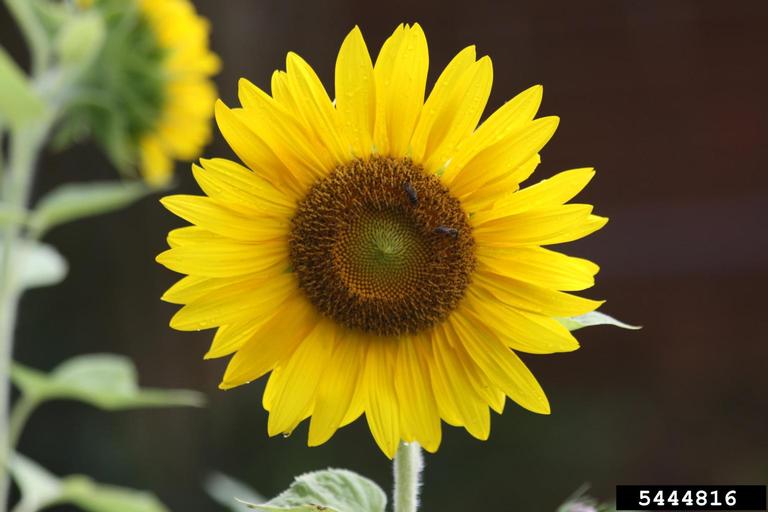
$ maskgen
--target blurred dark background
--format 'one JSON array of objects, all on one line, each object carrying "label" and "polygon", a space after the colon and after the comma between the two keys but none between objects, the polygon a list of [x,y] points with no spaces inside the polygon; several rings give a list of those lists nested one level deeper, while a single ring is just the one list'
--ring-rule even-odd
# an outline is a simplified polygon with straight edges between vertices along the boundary
[{"label": "blurred dark background", "polygon": [[[579,198],[612,220],[603,231],[567,248],[568,253],[592,258],[603,266],[590,296],[608,299],[604,312],[645,327],[639,333],[601,326],[579,332],[582,349],[572,354],[524,357],[551,397],[552,416],[531,415],[510,402],[504,415],[493,417],[491,440],[480,443],[461,430],[446,426],[440,452],[428,456],[423,510],[477,510],[480,499],[487,510],[549,511],[584,482],[591,482],[593,494],[611,500],[616,483],[763,483],[768,481],[766,326],[768,172],[766,168],[768,3],[763,0],[730,2],[694,0],[413,2],[195,0],[198,9],[212,20],[214,50],[221,54],[225,69],[217,78],[222,99],[235,103],[237,78],[244,76],[267,89],[272,70],[284,67],[285,52],[293,49],[309,61],[330,90],[337,47],[354,24],[360,25],[373,54],[400,21],[419,21],[426,31],[430,49],[432,81],[453,55],[469,43],[493,58],[495,77],[489,111],[536,82],[546,87],[541,114],[562,116],[561,128],[544,151],[538,179],[565,169],[594,164],[599,175]],[[208,408],[106,413],[75,403],[53,403],[36,412],[19,448],[59,474],[88,473],[102,481],[154,490],[172,509],[191,512],[219,510],[203,493],[201,483],[209,471],[219,470],[245,481],[269,497],[288,486],[294,474],[329,466],[354,468],[390,488],[390,467],[360,419],[320,448],[306,448],[306,424],[288,439],[266,437],[266,415],[261,406],[262,381],[227,392],[216,390],[226,362],[201,360],[213,333],[176,333],[166,326],[176,307],[160,302],[159,296],[178,276],[154,263],[154,256],[165,248],[165,233],[183,223],[159,206],[156,196],[118,213],[59,228],[47,237],[70,260],[71,272],[62,286],[29,292],[22,301],[16,360],[45,370],[74,355],[90,352],[126,353],[138,363],[143,385],[197,388],[210,396]],[[114,178],[115,172],[91,146],[45,157],[36,187],[37,196],[66,181]],[[26,60],[19,36],[3,11],[0,24],[3,42]],[[196,193],[188,164],[178,165],[179,192]],[[206,156],[233,156],[218,134]]]}]

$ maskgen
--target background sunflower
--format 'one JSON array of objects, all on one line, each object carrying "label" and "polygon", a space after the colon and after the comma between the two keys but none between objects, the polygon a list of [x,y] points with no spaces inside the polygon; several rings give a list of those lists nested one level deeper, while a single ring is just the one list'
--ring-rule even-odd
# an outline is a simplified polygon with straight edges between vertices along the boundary
[{"label": "background sunflower", "polygon": [[[497,3],[394,2],[386,12],[351,1],[328,3],[226,1],[195,1],[195,5],[216,27],[212,45],[228,64],[218,81],[225,103],[236,104],[235,80],[246,75],[266,89],[271,71],[283,66],[286,48],[310,60],[328,86],[338,43],[355,23],[362,27],[372,49],[378,47],[403,18],[418,20],[429,35],[435,74],[469,41],[477,44],[479,53],[493,55],[496,72],[489,107],[498,107],[511,93],[541,82],[546,86],[543,115],[558,114],[564,120],[539,169],[542,177],[576,165],[595,165],[601,174],[580,197],[581,202],[596,203],[612,223],[597,236],[569,245],[570,253],[601,262],[600,280],[591,295],[610,298],[610,313],[646,326],[640,334],[598,327],[580,334],[582,349],[565,357],[536,358],[529,364],[558,408],[554,416],[540,417],[512,407],[494,421],[493,434],[483,447],[460,430],[450,428],[427,476],[423,505],[429,510],[470,508],[471,495],[487,495],[489,506],[550,511],[584,481],[592,482],[594,495],[611,497],[615,481],[687,480],[705,483],[764,480],[766,410],[763,405],[765,346],[758,324],[767,280],[762,220],[768,180],[759,149],[768,132],[759,113],[767,111],[766,70],[756,65],[768,41],[762,26],[768,7],[762,1],[745,1],[725,8],[720,1],[573,3]],[[388,488],[390,476],[364,424],[351,425],[346,436],[309,451],[302,431],[288,438],[267,439],[257,428],[268,420],[253,398],[261,392],[258,384],[220,394],[206,411],[159,411],[112,419],[77,404],[54,404],[43,410],[22,441],[21,450],[62,473],[79,471],[154,490],[174,509],[207,512],[214,508],[197,485],[210,468],[219,468],[257,485],[266,495],[284,488],[298,467],[317,468],[331,461],[364,473]],[[225,364],[200,360],[211,334],[173,333],[166,324],[176,307],[152,301],[176,279],[152,261],[165,246],[165,232],[181,225],[150,199],[138,208],[57,230],[49,236],[74,264],[63,289],[34,291],[25,296],[19,328],[18,359],[43,368],[79,352],[109,349],[135,357],[148,385],[210,389],[218,384]],[[42,174],[37,192],[49,191],[68,174],[84,179],[112,178],[107,162],[85,149],[74,149],[42,164],[58,171]],[[0,26],[3,40],[23,54],[11,23],[3,17]],[[180,193],[199,193],[191,175],[184,175]],[[61,446],[48,432],[52,423],[73,445]],[[504,495],[498,492],[500,474],[518,483]],[[208,154],[227,155],[228,148],[220,138]],[[56,301],[62,292],[74,298],[65,304]]]}]

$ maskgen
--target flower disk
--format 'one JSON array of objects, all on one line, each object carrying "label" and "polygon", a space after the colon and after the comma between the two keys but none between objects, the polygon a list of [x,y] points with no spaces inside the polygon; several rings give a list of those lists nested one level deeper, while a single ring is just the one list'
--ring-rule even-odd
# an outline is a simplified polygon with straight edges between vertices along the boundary
[{"label": "flower disk", "polygon": [[231,356],[220,387],[227,390],[269,375],[263,396],[269,435],[289,434],[308,417],[310,446],[325,443],[337,430],[364,415],[377,445],[392,458],[400,441],[417,442],[430,452],[439,449],[443,422],[464,428],[477,439],[489,438],[492,410],[501,414],[507,397],[526,409],[543,415],[551,412],[546,395],[517,353],[544,354],[576,350],[579,343],[557,318],[585,314],[602,303],[569,293],[592,287],[598,265],[544,248],[579,239],[601,228],[608,220],[592,214],[591,205],[567,203],[593,178],[592,168],[573,169],[520,189],[540,162],[539,153],[557,128],[557,117],[535,118],[543,90],[536,85],[514,97],[480,123],[492,87],[491,59],[477,58],[474,46],[463,49],[443,70],[427,96],[428,50],[421,26],[399,25],[373,61],[358,27],[345,38],[336,60],[334,100],[307,62],[289,52],[285,70],[273,73],[270,94],[241,78],[238,108],[216,103],[215,116],[223,136],[245,165],[222,159],[203,160],[192,172],[206,196],[175,195],[161,200],[168,209],[193,224],[170,232],[169,247],[156,260],[184,276],[163,295],[163,300],[183,305],[170,322],[178,330],[217,329],[206,358]]},{"label": "flower disk", "polygon": [[453,198],[436,176],[427,174],[408,159],[374,157],[366,160],[356,160],[335,170],[312,186],[307,195],[300,203],[293,219],[290,239],[291,261],[301,287],[318,310],[340,324],[371,334],[388,335],[415,334],[440,322],[454,309],[463,296],[475,264],[470,224],[457,199]]}]

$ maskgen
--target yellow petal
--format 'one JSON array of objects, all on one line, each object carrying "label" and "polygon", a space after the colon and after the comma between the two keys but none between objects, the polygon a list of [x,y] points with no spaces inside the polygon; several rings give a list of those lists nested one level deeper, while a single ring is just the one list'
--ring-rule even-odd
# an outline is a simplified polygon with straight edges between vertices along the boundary
[{"label": "yellow petal", "polygon": [[564,317],[581,315],[596,309],[605,301],[597,301],[584,298],[562,292],[541,287],[520,281],[488,273],[478,269],[473,276],[477,291],[483,293],[488,297],[493,297],[515,308],[550,317]]},{"label": "yellow petal", "polygon": [[292,216],[295,210],[296,201],[301,198],[292,195],[291,190],[284,187],[276,188],[269,182],[248,169],[234,162],[224,159],[201,159],[202,168],[193,165],[193,173],[196,180],[206,195],[221,204],[245,214],[264,214],[282,216]]},{"label": "yellow petal", "polygon": [[140,153],[140,167],[142,175],[149,185],[160,187],[168,183],[172,177],[173,173],[173,161],[164,149],[157,137],[147,136],[141,140],[139,147]]},{"label": "yellow petal", "polygon": [[267,322],[271,320],[278,312],[282,304],[276,304],[270,303],[267,307],[271,308],[270,312],[258,317],[248,318],[248,320],[222,326],[218,328],[208,352],[204,355],[204,359],[212,359],[226,356],[238,350],[253,337],[256,332]]},{"label": "yellow petal", "polygon": [[184,304],[193,301],[209,292],[215,279],[207,278],[199,276],[186,276],[174,284],[165,292],[161,298],[164,301],[176,304]]},{"label": "yellow petal", "polygon": [[536,154],[517,168],[504,175],[482,185],[483,186],[468,193],[460,199],[466,211],[474,213],[480,211],[492,208],[500,200],[508,194],[516,192],[519,188],[520,183],[529,178],[541,161],[540,155]]},{"label": "yellow petal", "polygon": [[277,187],[289,188],[296,197],[303,195],[305,189],[298,180],[262,137],[257,134],[244,123],[238,112],[242,113],[241,109],[230,109],[219,100],[215,105],[215,117],[220,130],[229,145],[238,157],[252,170]]},{"label": "yellow petal", "polygon": [[543,287],[564,291],[577,291],[586,289],[594,285],[594,277],[600,268],[588,260],[572,257],[539,247],[514,247],[498,249],[478,246],[476,254],[480,268],[496,274],[520,280]]},{"label": "yellow petal", "polygon": [[347,36],[343,42],[337,58],[335,74],[336,98],[336,107],[343,132],[350,143],[355,156],[362,158],[370,156],[373,144],[373,134],[376,104],[373,70],[371,59],[360,29],[356,26]]},{"label": "yellow petal", "polygon": [[319,381],[315,405],[309,428],[309,446],[317,446],[327,441],[338,429],[348,412],[356,389],[360,386],[359,378],[365,367],[365,345],[340,333],[334,335],[337,340],[333,356],[329,358],[327,364]]},{"label": "yellow petal", "polygon": [[416,346],[417,343],[427,343],[429,339],[404,337],[398,340],[398,352],[394,378],[400,406],[400,418],[401,430],[411,435],[412,439],[405,438],[406,442],[416,440],[428,451],[433,453],[438,449],[441,439],[441,426],[434,395],[429,378],[429,371],[424,360]]},{"label": "yellow petal", "polygon": [[331,320],[322,319],[299,345],[285,366],[281,368],[281,376],[282,386],[275,390],[275,395],[272,402],[268,422],[268,434],[272,436],[282,433],[290,434],[295,428],[308,414],[312,410],[318,385],[331,356],[334,346],[334,331],[336,327]]},{"label": "yellow petal", "polygon": [[459,103],[461,94],[468,84],[468,80],[462,80],[475,63],[475,46],[469,46],[457,54],[446,67],[438,78],[425,103],[414,132],[411,143],[413,160],[423,162],[425,154],[430,154],[445,137],[452,119],[463,106]]},{"label": "yellow petal", "polygon": [[[322,176],[335,167],[335,161],[325,146],[313,140],[309,127],[298,117],[300,112],[290,112],[272,98],[246,79],[240,79],[238,91],[239,97],[244,109],[235,113],[244,124],[265,141],[298,181],[304,184]],[[300,100],[294,97],[298,105]],[[287,81],[291,83],[290,74]],[[291,89],[291,94],[296,93]]]},{"label": "yellow petal", "polygon": [[395,156],[407,156],[411,137],[423,105],[429,61],[427,42],[419,23],[412,26],[398,27],[390,38],[384,43],[375,63],[374,70],[376,93],[376,115],[374,131],[374,143],[379,154]]},{"label": "yellow petal", "polygon": [[462,79],[461,83],[449,101],[450,105],[438,122],[438,130],[433,129],[430,135],[430,143],[427,149],[425,168],[435,171],[443,167],[455,154],[460,144],[470,137],[478,122],[485,108],[491,90],[493,75],[491,60],[487,56],[482,58],[470,68]]},{"label": "yellow petal", "polygon": [[370,343],[367,357],[365,373],[366,386],[368,393],[366,411],[366,419],[372,434],[377,444],[387,457],[393,458],[400,440],[399,407],[393,380],[395,362],[397,355],[397,345],[388,339],[383,340],[374,340]]},{"label": "yellow petal", "polygon": [[299,55],[289,51],[286,62],[288,85],[294,93],[293,97],[297,99],[296,107],[306,124],[327,150],[333,159],[334,166],[348,162],[352,158],[349,143],[342,133],[336,111],[324,87],[312,68]]},{"label": "yellow petal", "polygon": [[450,322],[443,322],[443,329],[445,333],[445,337],[448,341],[449,345],[453,347],[457,360],[461,363],[468,378],[468,381],[477,395],[495,411],[500,414],[503,412],[506,395],[500,390],[498,385],[488,378],[481,370],[471,357],[467,351],[462,338],[462,334],[457,331]]},{"label": "yellow petal", "polygon": [[200,244],[214,243],[223,240],[227,239],[197,226],[186,226],[180,228],[174,229],[169,232],[167,238],[167,242],[171,248]]},{"label": "yellow petal", "polygon": [[450,182],[457,173],[462,170],[467,163],[483,150],[519,131],[532,120],[538,109],[542,98],[543,89],[539,84],[524,91],[506,103],[481,124],[474,133],[461,144],[444,175],[445,181]]},{"label": "yellow petal", "polygon": [[240,321],[245,315],[249,316],[255,320],[270,313],[269,305],[282,302],[289,296],[295,292],[297,287],[296,277],[292,274],[282,273],[269,278],[243,279],[239,281],[233,281],[221,287],[209,289],[208,293],[190,302],[178,311],[171,320],[171,327],[178,330],[187,330],[191,331],[216,327]]},{"label": "yellow petal", "polygon": [[541,209],[559,206],[565,203],[577,195],[589,182],[594,175],[594,168],[584,168],[562,172],[548,179],[543,180],[536,184],[513,193],[504,195],[495,202],[494,207],[483,217],[486,219],[499,218],[530,210]]},{"label": "yellow petal", "polygon": [[532,374],[515,353],[468,321],[461,314],[455,313],[449,318],[453,327],[461,337],[469,355],[493,383],[503,390],[509,397],[523,407],[533,412],[544,414],[550,414],[549,404],[545,394]]},{"label": "yellow petal", "polygon": [[538,119],[530,123],[523,129],[499,141],[476,154],[458,173],[450,183],[450,189],[456,196],[461,197],[479,188],[485,183],[505,176],[521,166],[528,161],[544,147],[556,130],[559,120],[555,115]]},{"label": "yellow petal", "polygon": [[592,205],[568,204],[559,207],[537,210],[532,210],[495,219],[495,213],[491,211],[478,212],[470,219],[474,227],[473,233],[478,246],[501,247],[536,245],[547,245],[569,241],[582,237],[585,225],[599,229],[591,220]]},{"label": "yellow petal", "polygon": [[495,334],[496,338],[512,349],[528,353],[545,354],[574,351],[579,348],[579,344],[572,334],[555,319],[532,313],[509,306],[501,302],[484,299],[475,292],[470,290],[464,300],[467,309],[472,310],[462,312],[466,316],[472,319],[473,323],[482,324]]},{"label": "yellow petal", "polygon": [[185,195],[173,195],[161,199],[161,203],[169,210],[180,217],[211,232],[238,240],[259,242],[285,239],[289,230],[289,219],[278,220],[274,218],[266,217],[257,220],[243,215],[223,207],[208,197]]},{"label": "yellow petal", "polygon": [[240,275],[265,273],[274,274],[290,266],[287,242],[269,242],[256,244],[242,243],[228,239],[222,239],[213,243],[189,245],[170,249],[157,256],[156,260],[168,268],[179,273],[190,274],[208,277],[232,277]]},{"label": "yellow petal", "polygon": [[[288,299],[278,313],[260,329],[255,333],[253,337],[238,350],[229,363],[222,381],[219,387],[224,390],[247,383],[259,378],[274,368],[277,362],[288,358],[316,325],[319,319],[312,305],[302,296],[295,296]],[[279,343],[274,342],[279,339]]]},{"label": "yellow petal", "polygon": [[[451,411],[449,415],[444,415],[447,421],[464,426],[470,434],[479,439],[483,440],[487,439],[490,433],[490,413],[487,405],[476,392],[459,358],[446,339],[443,328],[438,328],[436,334],[432,339],[434,357],[431,368],[431,376],[436,399],[441,413]],[[454,417],[453,421],[449,420]]]}]

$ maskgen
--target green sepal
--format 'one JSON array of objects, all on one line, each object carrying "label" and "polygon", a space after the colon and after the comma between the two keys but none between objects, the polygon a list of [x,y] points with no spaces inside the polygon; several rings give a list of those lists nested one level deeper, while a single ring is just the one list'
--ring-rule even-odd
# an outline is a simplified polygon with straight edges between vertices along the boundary
[{"label": "green sepal", "polygon": [[565,318],[558,318],[556,319],[570,331],[574,331],[586,327],[600,325],[611,325],[625,329],[634,330],[640,330],[642,326],[631,325],[620,321],[608,315],[597,311],[578,316]]},{"label": "green sepal", "polygon": [[48,374],[14,362],[11,371],[11,377],[14,383],[25,395],[38,402],[57,399],[65,399],[81,401],[105,410],[115,410],[148,407],[185,406],[203,407],[205,400],[203,395],[197,391],[173,389],[139,388],[137,381],[137,372],[131,360],[127,357],[110,354],[89,354],[75,357],[63,362]]},{"label": "green sepal", "polygon": [[319,511],[334,512],[384,512],[386,507],[387,499],[385,494],[377,484],[370,480],[351,471],[340,469],[329,469],[310,473],[298,476],[288,489],[275,498],[263,504],[248,503],[238,500],[253,509],[263,511],[288,512],[315,512]]},{"label": "green sepal", "polygon": [[21,492],[21,500],[14,510],[35,511],[55,505],[70,504],[89,512],[170,512],[152,493],[110,485],[100,484],[83,475],[75,475],[59,478],[32,460],[19,454],[14,454],[11,459],[9,469]]}]

